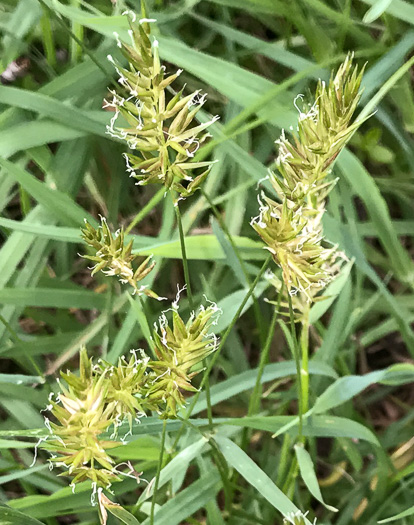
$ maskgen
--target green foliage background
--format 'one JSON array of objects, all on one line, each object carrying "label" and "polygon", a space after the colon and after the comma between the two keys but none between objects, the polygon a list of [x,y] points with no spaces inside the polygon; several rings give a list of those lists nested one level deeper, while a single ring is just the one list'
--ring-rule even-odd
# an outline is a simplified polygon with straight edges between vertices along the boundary
[{"label": "green foliage background", "polygon": [[[228,338],[210,378],[215,430],[213,448],[199,432],[205,430],[205,394],[201,395],[192,414],[192,429],[186,427],[175,445],[181,421],[167,423],[166,464],[161,476],[156,524],[282,524],[282,514],[299,508],[323,525],[369,525],[404,511],[412,506],[413,472],[414,295],[413,234],[414,99],[413,94],[414,6],[403,0],[157,0],[147,2],[162,56],[172,70],[185,69],[179,81],[209,94],[202,121],[217,113],[222,118],[210,128],[213,138],[198,154],[217,160],[203,188],[218,209],[254,281],[266,253],[249,223],[257,211],[257,187],[275,157],[274,140],[297,121],[294,96],[314,89],[316,78],[327,79],[350,50],[360,64],[367,62],[361,111],[376,114],[358,131],[333,168],[340,180],[331,194],[324,228],[328,239],[338,244],[351,261],[330,288],[330,299],[312,307],[311,415],[303,428],[309,439],[309,457],[297,451],[300,473],[293,488],[284,486],[286,471],[296,453],[292,445],[297,434],[295,368],[282,328],[278,324],[271,345],[259,413],[245,418],[273,310],[262,298],[275,296],[264,279],[255,290],[259,309],[251,301]],[[146,299],[146,315],[118,284],[100,274],[91,279],[80,238],[84,217],[95,226],[100,213],[114,226],[135,222],[131,237],[140,255],[154,254],[158,266],[148,279],[155,291],[172,301],[183,282],[180,245],[171,201],[152,188],[137,187],[124,171],[123,146],[104,133],[112,115],[101,107],[115,76],[105,56],[118,53],[113,31],[126,36],[125,9],[140,10],[137,1],[81,0],[2,0],[0,14],[2,84],[0,88],[0,225],[2,244],[0,251],[0,502],[0,524],[98,523],[97,512],[90,504],[90,485],[82,485],[73,495],[65,479],[50,471],[43,451],[33,467],[34,445],[45,432],[42,410],[61,368],[77,369],[80,344],[113,362],[131,349],[146,345],[154,322],[163,306]],[[192,286],[199,303],[205,295],[224,310],[216,330],[219,335],[229,326],[249,287],[240,264],[206,197],[199,192],[182,206]],[[155,475],[159,456],[161,421],[150,416],[135,426],[129,443],[118,451],[119,462],[130,460],[147,481]],[[147,524],[150,505],[144,482],[128,479],[114,486],[115,498],[140,522]],[[412,524],[414,509],[399,518],[398,523]],[[183,295],[179,312],[188,314],[188,303]],[[217,469],[217,453],[223,462],[224,478]],[[322,501],[339,509],[335,514]]]}]

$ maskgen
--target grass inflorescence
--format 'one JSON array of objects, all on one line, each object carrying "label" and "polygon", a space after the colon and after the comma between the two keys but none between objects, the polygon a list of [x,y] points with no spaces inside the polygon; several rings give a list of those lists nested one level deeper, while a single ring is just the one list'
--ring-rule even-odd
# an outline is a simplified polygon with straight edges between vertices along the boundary
[{"label": "grass inflorescence", "polygon": [[39,525],[111,523],[182,525],[186,524],[373,525],[378,522],[411,523],[414,513],[411,495],[413,464],[412,388],[414,375],[412,224],[414,99],[411,73],[413,16],[407,3],[304,1],[293,2],[240,0],[180,2],[149,0],[140,7],[128,0],[80,2],[5,0],[0,25],[2,52],[0,140],[0,225],[3,241],[0,251],[0,469],[0,523]]}]

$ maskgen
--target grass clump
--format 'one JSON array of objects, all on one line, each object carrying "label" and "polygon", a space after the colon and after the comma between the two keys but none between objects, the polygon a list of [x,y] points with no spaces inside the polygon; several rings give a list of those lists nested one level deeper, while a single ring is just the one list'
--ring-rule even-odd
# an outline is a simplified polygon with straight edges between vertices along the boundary
[{"label": "grass clump", "polygon": [[4,367],[0,376],[0,522],[54,525],[60,523],[170,525],[199,524],[373,525],[380,521],[410,523],[412,474],[413,290],[411,182],[413,102],[410,49],[410,12],[395,6],[344,5],[331,2],[295,2],[287,7],[281,2],[148,2],[139,16],[131,2],[6,2],[1,24],[3,72],[0,90],[0,227],[4,242],[0,250],[0,358]]}]

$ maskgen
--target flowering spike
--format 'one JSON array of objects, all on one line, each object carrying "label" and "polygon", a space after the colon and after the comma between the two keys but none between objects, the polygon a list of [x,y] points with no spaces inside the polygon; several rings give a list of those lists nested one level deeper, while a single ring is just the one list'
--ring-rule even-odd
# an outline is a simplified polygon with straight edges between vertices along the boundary
[{"label": "flowering spike", "polygon": [[197,391],[191,383],[192,378],[197,374],[190,370],[216,349],[217,340],[214,335],[209,333],[210,326],[214,323],[217,311],[216,305],[211,305],[206,308],[201,307],[196,315],[192,315],[185,324],[175,308],[172,312],[173,323],[172,330],[168,324],[165,312],[160,318],[159,323],[154,334],[155,351],[158,360],[148,363],[153,372],[153,379],[147,395],[150,399],[165,403],[163,417],[175,417],[177,413],[177,408],[184,405],[184,397],[182,391]]},{"label": "flowering spike", "polygon": [[101,225],[96,229],[85,220],[85,228],[81,229],[83,240],[96,251],[96,255],[82,257],[94,261],[95,265],[92,270],[92,275],[100,271],[110,276],[114,275],[118,276],[121,283],[128,282],[133,288],[135,293],[142,294],[159,299],[158,295],[151,290],[145,287],[138,288],[138,283],[146,277],[155,266],[155,262],[149,263],[151,257],[146,258],[134,272],[132,264],[138,256],[132,254],[133,240],[125,245],[125,235],[122,228],[114,236],[110,231],[105,218],[101,218]]},{"label": "flowering spike", "polygon": [[[197,190],[209,172],[212,162],[204,162],[202,166],[192,159],[200,146],[210,135],[204,131],[219,118],[197,125],[192,125],[194,118],[205,102],[205,97],[197,91],[188,96],[182,97],[183,90],[170,95],[172,83],[181,75],[181,69],[169,76],[160,62],[157,41],[151,43],[149,21],[146,16],[138,24],[130,21],[132,45],[120,43],[122,52],[129,62],[129,69],[125,69],[111,57],[111,61],[114,65],[120,77],[119,82],[122,86],[118,92],[112,92],[112,102],[107,102],[105,106],[114,108],[115,114],[107,130],[109,134],[126,141],[130,149],[139,154],[125,153],[127,170],[131,176],[137,179],[139,185],[161,184],[177,192],[183,198],[190,196]],[[128,127],[113,127],[120,113],[128,123]],[[200,173],[202,167],[206,168]]]},{"label": "flowering spike", "polygon": [[288,293],[294,295],[299,292],[304,294],[308,302],[314,301],[317,295],[333,278],[339,267],[335,262],[339,255],[334,247],[326,247],[324,240],[321,220],[325,210],[326,199],[336,181],[327,181],[333,163],[344,146],[361,122],[349,124],[361,96],[360,87],[363,71],[353,66],[353,55],[349,54],[327,86],[322,80],[318,83],[314,103],[304,106],[302,94],[295,98],[294,103],[299,112],[299,120],[297,130],[292,139],[288,139],[283,131],[277,143],[279,147],[276,163],[279,174],[271,172],[270,181],[281,200],[281,204],[263,196],[264,204],[260,201],[260,215],[251,221],[253,227],[265,242],[275,261],[282,269],[284,282]]},{"label": "flowering spike", "polygon": [[[177,407],[184,404],[183,391],[196,391],[190,382],[197,372],[190,372],[192,368],[216,349],[216,337],[208,332],[215,319],[218,308],[213,304],[206,308],[202,308],[185,323],[173,308],[173,329],[169,328],[165,313],[160,320],[160,333],[154,332],[155,351],[158,358],[151,361],[142,350],[138,351],[132,350],[130,358],[121,357],[116,366],[101,360],[94,366],[84,347],[80,352],[79,377],[70,371],[60,374],[66,385],[59,383],[60,391],[55,402],[51,397],[47,410],[51,411],[54,421],[44,420],[51,436],[40,445],[52,453],[51,464],[66,467],[66,474],[73,478],[72,485],[89,479],[95,487],[108,487],[113,482],[122,479],[109,450],[121,444],[113,440],[117,435],[117,430],[124,420],[128,421],[131,433],[133,420],[144,415],[151,410],[168,417],[176,417]],[[112,425],[115,429],[109,440],[104,438]]]}]

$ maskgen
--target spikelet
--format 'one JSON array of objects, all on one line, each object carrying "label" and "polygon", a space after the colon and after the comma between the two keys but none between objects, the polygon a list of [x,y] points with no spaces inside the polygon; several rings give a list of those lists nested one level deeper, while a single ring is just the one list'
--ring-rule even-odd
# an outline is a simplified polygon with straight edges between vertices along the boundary
[{"label": "spikelet", "polygon": [[86,255],[82,257],[93,261],[95,265],[92,270],[92,276],[100,271],[109,276],[118,276],[121,283],[125,284],[128,283],[133,287],[134,293],[143,294],[159,300],[161,299],[156,293],[144,286],[138,287],[138,283],[146,277],[155,266],[155,262],[150,263],[151,257],[147,257],[134,271],[132,264],[138,256],[132,253],[133,243],[132,239],[128,244],[125,244],[125,236],[122,227],[114,236],[110,231],[105,218],[101,218],[101,225],[96,229],[85,220],[85,226],[81,231],[83,240],[96,251],[96,255]]},{"label": "spikelet", "polygon": [[172,329],[169,325],[165,313],[159,318],[159,325],[154,333],[155,352],[158,360],[149,362],[154,378],[147,394],[151,399],[165,406],[161,413],[162,417],[176,417],[178,408],[182,407],[185,403],[183,391],[196,391],[190,380],[198,373],[190,370],[216,349],[217,340],[214,334],[209,333],[210,326],[215,322],[217,311],[217,306],[213,304],[205,308],[201,306],[197,314],[192,314],[186,324],[182,319],[175,308],[172,309]]},{"label": "spikelet", "polygon": [[297,133],[293,135],[292,140],[287,139],[284,132],[278,140],[279,149],[276,164],[281,177],[272,172],[270,180],[277,193],[290,201],[290,206],[318,209],[320,204],[325,200],[334,182],[327,182],[326,178],[329,174],[333,163],[344,146],[360,123],[349,125],[361,96],[360,88],[363,72],[352,66],[353,57],[351,53],[339,68],[335,76],[331,78],[328,86],[320,79],[315,94],[315,101],[306,111],[302,111],[296,101],[303,96],[296,97],[295,104],[299,111],[299,117]]},{"label": "spikelet", "polygon": [[287,291],[291,296],[299,293],[304,295],[308,303],[315,301],[318,293],[333,279],[340,266],[336,262],[339,256],[335,246],[329,246],[324,240],[322,221],[327,197],[335,182],[327,179],[334,161],[355,130],[362,122],[350,123],[360,98],[360,87],[363,71],[352,65],[351,53],[339,68],[337,74],[331,78],[328,87],[322,80],[318,83],[314,103],[308,106],[307,112],[300,110],[296,102],[302,96],[296,97],[295,104],[299,111],[299,119],[297,133],[289,140],[283,131],[278,143],[279,149],[276,165],[279,173],[270,172],[270,181],[282,203],[274,201],[263,195],[260,204],[260,214],[250,223],[266,244],[275,261],[282,269],[283,278]]},{"label": "spikelet", "polygon": [[254,228],[267,245],[265,248],[271,253],[274,259],[282,268],[284,281],[293,294],[296,290],[304,294],[310,301],[314,292],[321,289],[332,279],[335,269],[334,263],[335,257],[335,248],[325,248],[321,245],[322,235],[321,230],[318,226],[314,228],[314,221],[308,220],[297,211],[289,209],[286,201],[281,205],[264,196],[265,205],[260,207],[260,218],[252,224]]},{"label": "spikelet", "polygon": [[147,402],[145,395],[147,379],[147,367],[149,359],[141,349],[139,358],[136,351],[131,351],[131,356],[128,361],[123,355],[119,360],[118,364],[114,366],[104,360],[100,360],[97,369],[101,375],[106,375],[107,381],[105,400],[112,408],[110,415],[119,426],[126,417],[131,429],[133,420],[141,416],[145,415],[148,410],[152,408]]},{"label": "spikelet", "polygon": [[107,387],[105,374],[98,376],[93,373],[91,361],[87,357],[86,350],[82,348],[80,356],[80,378],[69,372],[60,374],[67,384],[67,388],[60,383],[61,392],[58,396],[58,402],[51,401],[51,412],[58,423],[50,422],[48,425],[51,431],[51,440],[47,442],[46,448],[53,453],[51,462],[59,466],[63,466],[67,468],[66,474],[74,478],[71,483],[75,484],[88,479],[100,486],[107,486],[120,479],[113,469],[114,462],[108,453],[108,449],[118,446],[116,441],[106,441],[98,438],[115,422],[111,416],[114,406],[105,402]]},{"label": "spikelet", "polygon": [[[130,149],[138,153],[124,153],[128,174],[138,180],[138,185],[160,184],[177,192],[183,198],[190,196],[197,190],[210,171],[212,163],[208,161],[196,162],[194,156],[199,147],[210,136],[206,129],[219,118],[217,116],[205,123],[194,125],[193,121],[205,102],[205,95],[201,95],[200,91],[184,96],[183,89],[175,93],[171,86],[181,73],[181,69],[170,75],[166,74],[166,68],[160,62],[157,40],[151,43],[148,19],[143,10],[143,19],[137,23],[130,22],[131,46],[118,40],[118,44],[129,63],[128,69],[122,67],[112,56],[108,56],[120,76],[119,81],[121,87],[118,92],[112,91],[112,102],[106,102],[106,107],[115,108],[115,113],[107,130],[109,134],[126,141]],[[119,114],[124,117],[129,127],[114,127]]]}]

